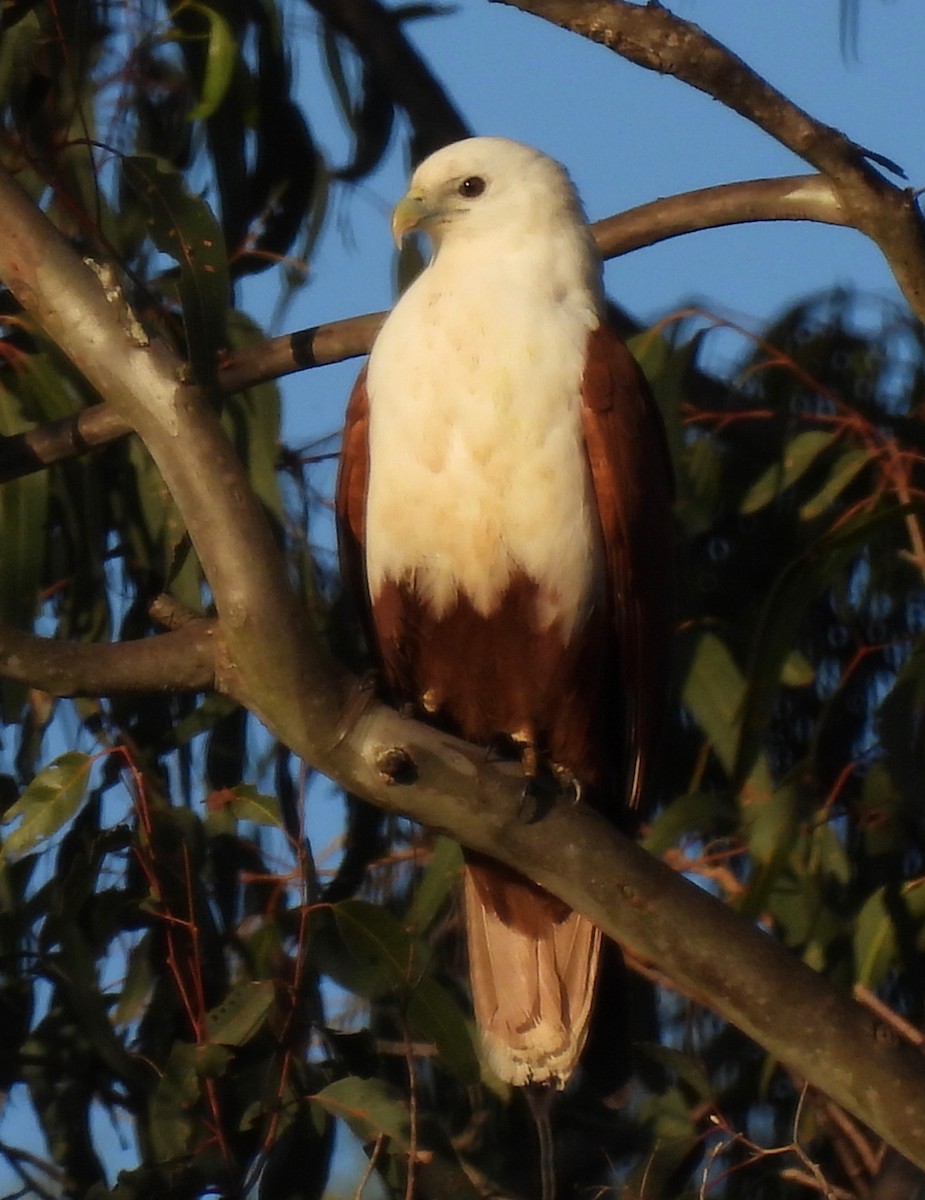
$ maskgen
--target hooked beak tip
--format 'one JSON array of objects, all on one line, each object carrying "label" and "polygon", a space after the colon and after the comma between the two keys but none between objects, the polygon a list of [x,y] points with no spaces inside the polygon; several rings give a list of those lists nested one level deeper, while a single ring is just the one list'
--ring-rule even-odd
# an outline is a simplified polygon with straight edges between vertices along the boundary
[{"label": "hooked beak tip", "polygon": [[396,244],[400,248],[405,237],[420,226],[427,217],[428,213],[421,196],[409,191],[399,202],[392,213],[391,227],[392,237]]}]

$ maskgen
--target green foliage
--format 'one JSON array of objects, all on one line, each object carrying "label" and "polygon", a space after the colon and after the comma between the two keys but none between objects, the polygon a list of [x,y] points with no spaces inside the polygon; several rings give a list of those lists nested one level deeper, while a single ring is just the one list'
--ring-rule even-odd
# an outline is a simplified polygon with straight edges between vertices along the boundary
[{"label": "green foliage", "polygon": [[[692,872],[770,929],[840,988],[872,987],[915,1023],[922,1021],[922,960],[921,717],[925,565],[919,552],[922,522],[922,438],[917,405],[925,369],[921,331],[888,309],[875,327],[850,296],[838,293],[802,303],[766,333],[727,387],[697,373],[697,356],[709,342],[709,333],[685,320],[666,337],[638,339],[640,358],[654,376],[679,472],[680,562],[679,710],[668,735],[663,793],[669,798],[645,835],[646,846]],[[714,1083],[709,1101],[733,1129],[745,1129],[760,1111],[763,1146],[790,1143],[794,1092],[784,1085],[767,1094],[775,1069],[720,1023],[680,1002],[663,1012],[662,1044],[693,1049]],[[656,1148],[629,1180],[630,1191],[645,1177],[645,1194],[672,1194],[700,1156],[697,1127],[682,1124],[704,1099],[651,1080],[653,1091],[638,1113]],[[778,1194],[773,1183],[781,1164],[725,1137],[713,1149],[712,1174],[742,1166],[742,1194]],[[820,1125],[816,1152],[837,1179],[828,1135]]]},{"label": "green foliage", "polygon": [[[460,966],[454,898],[462,856],[453,842],[352,820],[348,856],[326,890],[301,836],[301,805],[287,751],[258,740],[245,714],[220,697],[124,699],[79,710],[83,743],[35,773],[21,751],[23,791],[7,801],[3,824],[0,998],[14,1032],[1,1062],[8,1085],[27,1089],[54,1162],[74,1187],[97,1196],[238,1194],[259,1180],[260,1196],[323,1195],[339,1126],[365,1145],[381,1187],[469,1195],[468,1169],[529,1193],[533,1161],[517,1151],[533,1133],[519,1104],[480,1067]],[[662,403],[679,473],[680,596],[677,707],[669,722],[660,807],[643,833],[646,846],[706,881],[840,987],[875,987],[906,1016],[919,1019],[925,922],[917,814],[922,777],[917,715],[925,697],[923,575],[915,554],[920,517],[917,427],[908,414],[925,367],[918,335],[888,314],[882,330],[856,332],[849,297],[834,296],[802,304],[767,335],[780,365],[763,370],[762,350],[742,360],[743,386],[718,385],[696,366],[710,335],[684,327],[637,343]],[[628,1195],[677,1195],[701,1175],[731,1170],[746,1190],[778,1194],[780,1161],[760,1147],[788,1144],[797,1094],[753,1045],[681,997],[664,994],[657,1021],[642,990],[629,1023],[638,1033],[636,1099],[610,1116],[586,1087],[560,1102],[559,1117],[572,1130],[557,1149],[565,1192],[620,1179]],[[52,524],[38,578],[117,528],[131,553],[117,563],[132,602],[62,588],[45,607],[65,630],[145,632],[144,603],[160,580],[194,607],[203,604],[202,579],[148,460],[135,449],[113,448],[102,471],[67,469],[48,475],[51,512],[79,481],[87,520]],[[281,537],[292,538],[278,467],[278,397],[263,388],[227,405],[226,421]],[[138,1165],[110,1188],[88,1116],[101,1093],[114,1114],[132,1113]],[[37,406],[54,353],[35,340],[22,405]],[[886,363],[893,340],[910,369],[902,392]],[[363,854],[372,867],[364,895],[349,894]],[[75,1064],[63,1095],[53,1086],[57,1062]],[[761,1137],[754,1144],[735,1137],[760,1115]],[[106,578],[99,547],[85,577]],[[704,1113],[716,1116],[706,1158]],[[304,546],[290,540],[293,562],[305,563]],[[828,1143],[820,1126],[816,1153],[826,1162]],[[228,328],[255,337],[235,316]]]}]

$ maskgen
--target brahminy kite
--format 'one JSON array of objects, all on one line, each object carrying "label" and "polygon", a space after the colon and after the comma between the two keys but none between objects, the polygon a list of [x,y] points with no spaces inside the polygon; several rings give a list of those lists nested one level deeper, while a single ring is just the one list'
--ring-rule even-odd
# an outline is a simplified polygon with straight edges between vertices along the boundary
[{"label": "brahminy kite", "polygon": [[[574,187],[563,167],[535,149],[499,137],[477,137],[446,146],[420,164],[392,219],[397,242],[412,230],[429,234],[434,256],[389,313],[353,392],[347,413],[336,501],[344,578],[361,597],[386,699],[419,717],[468,740],[518,754],[528,775],[557,776],[615,822],[643,796],[662,704],[667,644],[670,638],[671,476],[660,419],[641,371],[608,321],[598,253]],[[474,1010],[488,1061],[511,1084],[567,1085],[587,1038],[601,947],[593,924],[521,875],[481,855],[468,854],[465,867],[465,919]]]}]

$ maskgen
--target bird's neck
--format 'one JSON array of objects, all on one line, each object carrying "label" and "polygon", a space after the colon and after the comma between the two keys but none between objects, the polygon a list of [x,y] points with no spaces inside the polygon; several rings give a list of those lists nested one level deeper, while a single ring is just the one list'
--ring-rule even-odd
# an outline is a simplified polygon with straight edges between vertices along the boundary
[{"label": "bird's neck", "polygon": [[551,301],[594,310],[600,318],[604,306],[600,260],[589,233],[584,226],[571,225],[561,229],[548,230],[533,225],[520,231],[481,231],[472,234],[459,230],[444,238],[428,266],[419,278],[433,288],[452,293],[461,303],[474,294],[484,297],[492,293],[514,304],[518,295],[547,298]]}]

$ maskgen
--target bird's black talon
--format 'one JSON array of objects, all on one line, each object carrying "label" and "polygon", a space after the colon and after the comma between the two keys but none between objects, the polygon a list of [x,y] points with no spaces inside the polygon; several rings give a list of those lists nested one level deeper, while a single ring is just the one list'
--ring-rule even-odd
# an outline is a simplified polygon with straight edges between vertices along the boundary
[{"label": "bird's black talon", "polygon": [[553,764],[552,768],[557,783],[565,800],[576,807],[583,801],[583,788],[580,781],[571,770],[558,764]]}]

